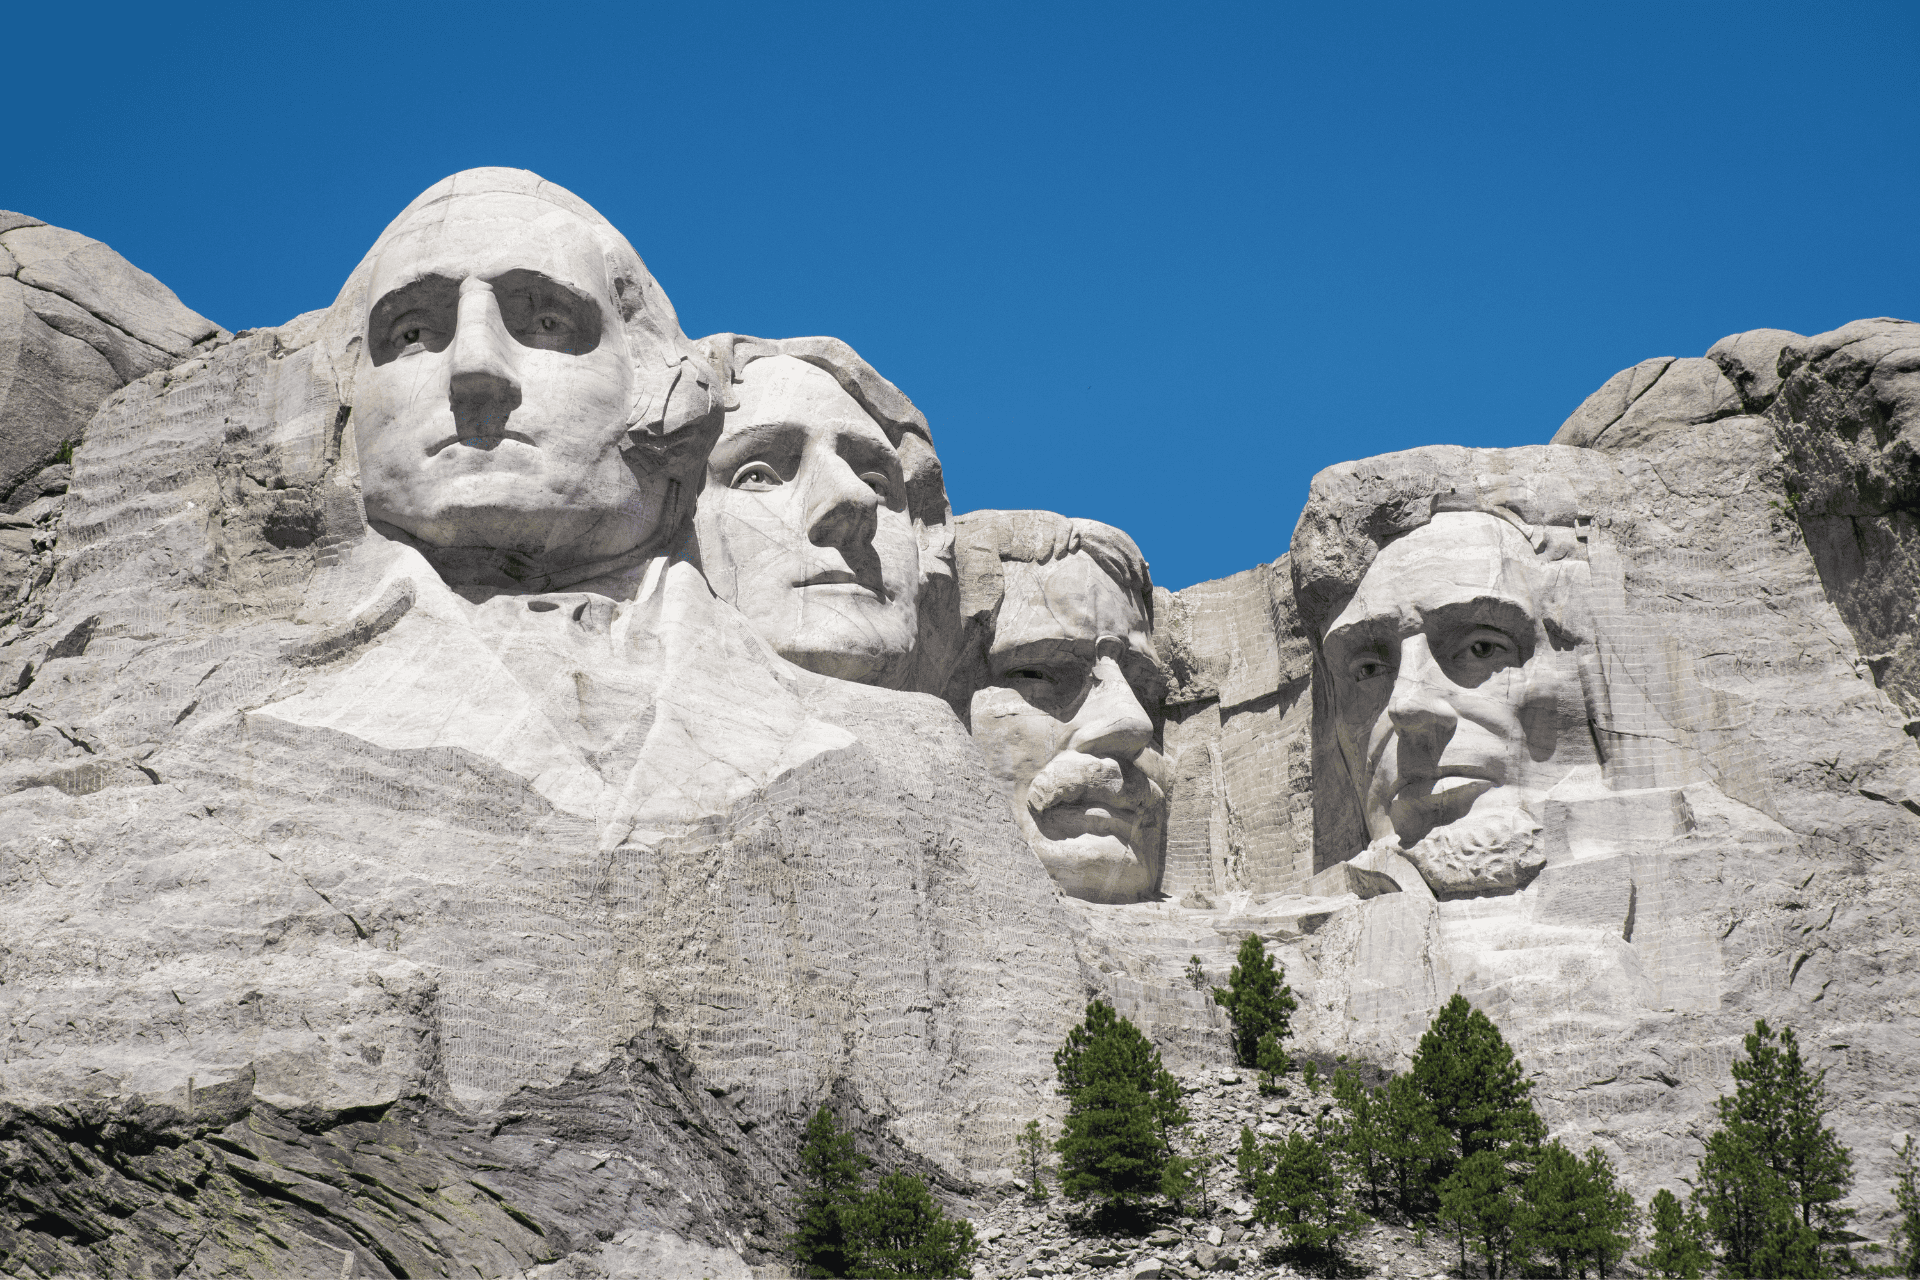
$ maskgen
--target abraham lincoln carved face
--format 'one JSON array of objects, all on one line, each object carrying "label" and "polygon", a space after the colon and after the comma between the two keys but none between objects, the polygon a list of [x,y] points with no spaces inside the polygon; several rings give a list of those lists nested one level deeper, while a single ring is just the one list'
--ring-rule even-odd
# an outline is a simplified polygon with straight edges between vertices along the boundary
[{"label": "abraham lincoln carved face", "polygon": [[1577,564],[1546,560],[1516,525],[1491,512],[1436,513],[1430,522],[1383,548],[1323,637],[1322,654],[1332,695],[1337,741],[1359,799],[1371,840],[1395,839],[1438,891],[1515,888],[1539,869],[1534,812],[1539,797],[1577,766],[1598,764],[1580,672],[1583,642],[1569,617]]}]

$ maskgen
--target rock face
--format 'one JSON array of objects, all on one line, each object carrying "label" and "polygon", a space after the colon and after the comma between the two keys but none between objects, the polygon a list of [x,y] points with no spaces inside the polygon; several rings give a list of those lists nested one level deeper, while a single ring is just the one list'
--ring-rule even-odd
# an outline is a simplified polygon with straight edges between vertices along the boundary
[{"label": "rock face", "polygon": [[[79,449],[44,615],[9,632],[0,892],[5,902],[5,1257],[8,1270],[128,1272],[152,1262],[206,1273],[361,1268],[366,1274],[502,1273],[559,1260],[616,1274],[661,1251],[744,1267],[784,1234],[798,1123],[830,1098],[889,1163],[921,1167],[949,1188],[1003,1166],[1017,1125],[1050,1107],[1050,1056],[1086,999],[1071,919],[954,714],[936,697],[833,679],[791,665],[710,590],[689,555],[690,514],[654,476],[685,477],[705,461],[676,451],[673,432],[698,433],[725,375],[697,365],[664,304],[606,313],[600,341],[648,352],[637,371],[679,391],[619,397],[609,432],[629,431],[628,404],[657,408],[631,504],[662,493],[633,550],[573,571],[536,555],[442,546],[365,515],[369,493],[424,529],[464,513],[438,506],[431,473],[370,474],[377,432],[440,428],[377,412],[387,371],[365,344],[384,260],[376,252],[330,310],[247,336],[113,393]],[[443,379],[441,405],[478,438],[467,468],[492,461],[586,365],[484,328],[512,320],[511,270],[459,304],[505,372],[466,378],[470,348],[402,315],[404,376]],[[546,218],[541,243],[609,244],[583,204],[527,175],[483,173],[450,180],[417,201],[437,225]],[[510,539],[532,519],[512,489],[484,512]],[[499,421],[461,394],[496,394],[511,376],[520,401]],[[653,297],[634,256],[624,297]]]},{"label": "rock face", "polygon": [[828,1102],[885,1166],[918,1169],[951,1201],[1006,1181],[1016,1129],[1057,1109],[1050,1056],[1091,995],[1108,997],[1190,1074],[1225,1061],[1224,1019],[1205,993],[1255,930],[1288,967],[1301,1054],[1402,1066],[1433,1010],[1458,990],[1493,1015],[1529,1067],[1555,1133],[1608,1148],[1641,1197],[1686,1173],[1740,1037],[1758,1015],[1793,1025],[1828,1070],[1874,1235],[1892,1134],[1915,1125],[1920,655],[1914,618],[1920,325],[1868,320],[1813,339],[1766,329],[1622,372],[1581,405],[1550,444],[1510,450],[1427,447],[1325,470],[1279,560],[1175,593],[1153,589],[1141,551],[1120,530],[1041,512],[949,514],[930,428],[901,392],[832,339],[689,339],[633,247],[575,196],[518,171],[477,170],[438,183],[397,218],[326,310],[231,339],[95,244],[19,219],[0,223],[15,356],[0,404],[30,569],[24,607],[0,627],[0,1008],[0,1270],[10,1274],[738,1274],[779,1263],[804,1119]]},{"label": "rock face", "polygon": [[131,381],[179,362],[198,348],[215,346],[230,335],[180,303],[170,289],[97,241],[17,213],[0,210],[0,627],[28,608],[28,596],[51,575],[53,531],[70,477],[70,454],[104,397]]},{"label": "rock face", "polygon": [[[1723,340],[1702,360],[1653,360],[1620,373],[1574,412],[1550,446],[1498,451],[1429,448],[1341,465],[1321,474],[1283,562],[1175,594],[1164,647],[1181,673],[1169,702],[1191,698],[1178,730],[1168,891],[1185,865],[1214,909],[1109,918],[1100,927],[1118,949],[1130,938],[1138,1017],[1171,1029],[1188,1002],[1177,972],[1182,939],[1223,972],[1228,940],[1255,928],[1275,943],[1303,1000],[1302,1040],[1313,1049],[1402,1063],[1435,1004],[1460,989],[1498,1020],[1540,1078],[1548,1121],[1573,1141],[1599,1140],[1650,1189],[1689,1171],[1710,1099],[1729,1087],[1726,1066],[1756,1015],[1794,1025],[1830,1068],[1843,1138],[1855,1147],[1861,1202],[1880,1208],[1890,1155],[1883,1135],[1911,1127],[1916,1064],[1916,765],[1911,726],[1911,446],[1920,325],[1869,320],[1814,339],[1768,329]],[[1387,812],[1367,818],[1363,741],[1340,738],[1338,679],[1365,655],[1349,643],[1330,661],[1325,642],[1376,561],[1444,534],[1502,537],[1578,579],[1578,608],[1555,619],[1580,672],[1582,723],[1545,719],[1599,752],[1598,786],[1571,777],[1529,807],[1528,831],[1465,842],[1453,854],[1489,862],[1510,850],[1535,869],[1479,889],[1406,861]],[[1432,726],[1439,673],[1399,700],[1377,739],[1405,757]],[[1231,727],[1259,697],[1298,709],[1263,733],[1235,736]],[[1287,880],[1276,882],[1248,850],[1294,850]],[[1470,543],[1456,541],[1417,581],[1460,571]],[[1489,712],[1457,701],[1459,726],[1491,723]],[[1311,793],[1311,818],[1270,801]]]}]

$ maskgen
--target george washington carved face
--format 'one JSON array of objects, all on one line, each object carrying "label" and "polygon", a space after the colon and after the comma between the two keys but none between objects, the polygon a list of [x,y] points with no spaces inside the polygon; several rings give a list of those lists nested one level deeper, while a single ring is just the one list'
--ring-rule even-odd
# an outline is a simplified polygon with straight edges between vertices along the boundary
[{"label": "george washington carved face", "polygon": [[368,515],[432,546],[493,548],[563,564],[605,559],[634,549],[655,533],[662,511],[661,497],[630,464],[621,446],[632,420],[635,372],[599,233],[583,218],[542,199],[512,192],[485,191],[454,197],[423,209],[389,234],[372,268],[370,312],[353,415]]}]

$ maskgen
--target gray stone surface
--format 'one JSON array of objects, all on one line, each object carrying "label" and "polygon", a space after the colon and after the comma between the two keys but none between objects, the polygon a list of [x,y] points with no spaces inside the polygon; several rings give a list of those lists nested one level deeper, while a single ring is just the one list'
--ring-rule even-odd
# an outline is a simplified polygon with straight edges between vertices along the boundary
[{"label": "gray stone surface", "polygon": [[[924,1169],[947,1193],[1006,1166],[1018,1124],[1053,1107],[1050,1056],[1085,1001],[1074,923],[962,726],[942,700],[829,678],[786,663],[698,575],[684,503],[634,527],[637,551],[574,576],[563,562],[435,543],[368,523],[357,393],[378,396],[360,354],[373,300],[364,268],[331,310],[246,336],[112,393],[78,449],[41,612],[2,632],[0,792],[5,1136],[0,1248],[10,1269],[115,1271],[144,1258],[206,1274],[357,1268],[370,1275],[566,1264],[569,1274],[616,1274],[654,1257],[759,1262],[787,1227],[797,1124],[830,1097],[887,1164]],[[422,197],[484,218],[504,188],[513,216],[591,213],[530,175],[464,174]],[[515,460],[499,451],[523,406],[533,422],[581,369],[552,356],[464,467]],[[423,341],[412,368],[456,396],[460,343],[440,376]],[[656,431],[698,431],[670,396]],[[625,414],[566,428],[625,433]],[[651,455],[669,470],[686,464],[668,440]]]},{"label": "gray stone surface", "polygon": [[187,309],[168,288],[97,241],[20,214],[0,210],[0,627],[20,616],[51,570],[50,538],[70,473],[61,453],[83,439],[85,427],[107,395],[132,380],[177,362],[199,347],[212,347],[228,337],[224,330]]},{"label": "gray stone surface", "polygon": [[[1793,1026],[1828,1073],[1872,1236],[1885,1209],[1889,1134],[1915,1129],[1920,1051],[1920,746],[1918,325],[1873,319],[1815,338],[1762,329],[1621,372],[1581,405],[1548,445],[1498,451],[1435,446],[1338,465],[1317,476],[1286,556],[1224,580],[1159,592],[1120,531],[1043,512],[948,514],[930,434],[906,398],[832,339],[690,341],[633,248],[578,198],[525,173],[485,169],[438,183],[389,227],[330,308],[234,340],[90,240],[0,214],[0,445],[19,455],[0,528],[0,874],[0,1269],[10,1273],[731,1275],[778,1265],[805,1116],[830,1100],[882,1164],[921,1170],[950,1204],[1006,1181],[1015,1130],[1058,1111],[1050,1055],[1091,994],[1107,996],[1191,1076],[1226,1061],[1225,1019],[1208,997],[1249,931],[1266,937],[1299,997],[1297,1051],[1401,1067],[1435,1007],[1459,990],[1496,1018],[1525,1061],[1556,1135],[1609,1150],[1641,1197],[1687,1173],[1741,1035],[1758,1015]],[[825,530],[870,600],[818,612],[786,569]],[[817,470],[709,451],[777,419],[801,427]],[[809,375],[761,422],[742,343]],[[1229,1247],[1226,1221],[1186,1243],[1195,1263]],[[754,585],[796,588],[792,616],[759,608]],[[1045,1260],[1003,1244],[995,1268]]]}]

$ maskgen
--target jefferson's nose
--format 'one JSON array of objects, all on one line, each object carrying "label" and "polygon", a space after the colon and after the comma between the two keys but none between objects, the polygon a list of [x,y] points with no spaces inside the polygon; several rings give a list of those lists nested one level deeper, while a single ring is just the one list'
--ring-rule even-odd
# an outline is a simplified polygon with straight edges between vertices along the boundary
[{"label": "jefferson's nose", "polygon": [[1435,751],[1449,739],[1457,723],[1457,716],[1448,697],[1452,684],[1431,654],[1426,637],[1415,634],[1404,641],[1387,711],[1396,729],[1403,738],[1427,738]]},{"label": "jefferson's nose", "polygon": [[471,278],[461,284],[451,357],[449,395],[463,436],[472,428],[491,427],[496,432],[521,401],[521,387],[517,366],[517,345],[506,329],[490,284]]},{"label": "jefferson's nose", "polygon": [[818,459],[814,464],[809,495],[810,503],[807,533],[810,541],[816,545],[846,549],[869,543],[875,536],[880,496],[836,453]]},{"label": "jefferson's nose", "polygon": [[1082,754],[1131,761],[1152,742],[1152,721],[1128,682],[1118,662],[1110,655],[1096,659],[1090,678],[1091,687],[1073,722],[1073,732],[1067,744],[1068,749]]}]

